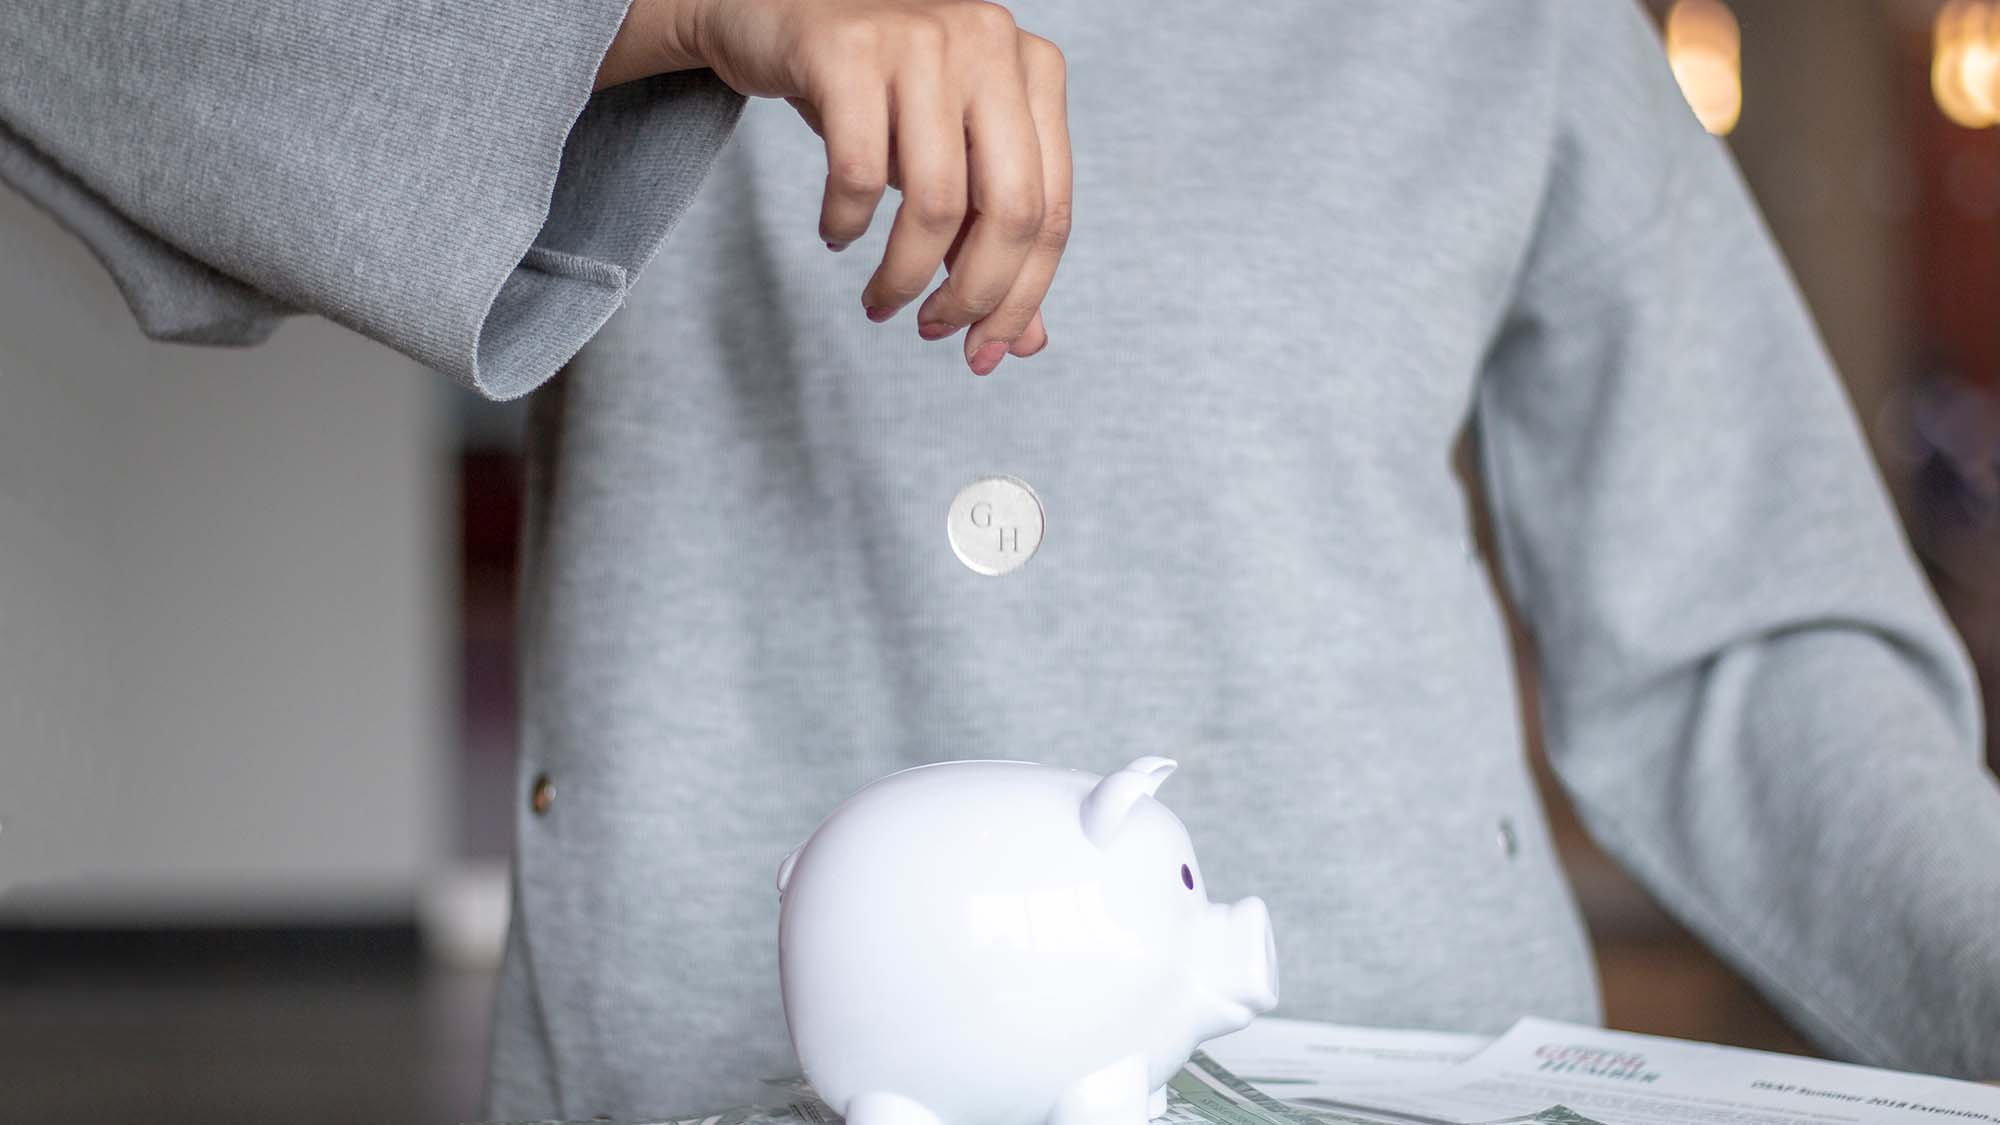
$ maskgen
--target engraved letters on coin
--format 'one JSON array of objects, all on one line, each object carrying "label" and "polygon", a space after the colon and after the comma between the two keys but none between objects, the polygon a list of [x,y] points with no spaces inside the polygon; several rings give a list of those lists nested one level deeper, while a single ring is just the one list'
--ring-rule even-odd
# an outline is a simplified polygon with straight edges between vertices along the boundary
[{"label": "engraved letters on coin", "polygon": [[947,520],[948,539],[956,555],[968,568],[981,575],[1002,576],[1016,569],[1035,553],[1042,539],[1044,514],[1039,498],[1025,482],[1010,476],[992,476],[979,478],[961,490],[951,505]]}]

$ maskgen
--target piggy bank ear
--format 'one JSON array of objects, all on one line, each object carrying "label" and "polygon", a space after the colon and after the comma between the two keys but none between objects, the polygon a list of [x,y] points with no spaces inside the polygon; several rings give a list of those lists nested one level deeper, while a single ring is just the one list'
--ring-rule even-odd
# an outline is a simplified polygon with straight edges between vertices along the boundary
[{"label": "piggy bank ear", "polygon": [[1176,761],[1162,757],[1148,756],[1137,759],[1119,771],[1106,775],[1086,796],[1081,807],[1082,824],[1086,836],[1099,847],[1107,846],[1113,840],[1140,798],[1154,795],[1162,783],[1177,767]]},{"label": "piggy bank ear", "polygon": [[784,857],[777,871],[776,882],[777,889],[781,896],[787,890],[791,875],[804,844],[793,850]]}]

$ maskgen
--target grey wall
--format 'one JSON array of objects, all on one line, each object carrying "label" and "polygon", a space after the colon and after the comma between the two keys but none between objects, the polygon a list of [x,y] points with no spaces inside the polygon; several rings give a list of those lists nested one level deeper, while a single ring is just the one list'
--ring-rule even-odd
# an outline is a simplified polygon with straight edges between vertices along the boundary
[{"label": "grey wall", "polygon": [[399,913],[439,860],[448,836],[444,780],[450,776],[450,501],[437,376],[323,321],[293,321],[261,349],[226,351],[150,344],[137,333],[106,275],[77,243],[21,199],[0,190],[0,922],[342,918]]}]

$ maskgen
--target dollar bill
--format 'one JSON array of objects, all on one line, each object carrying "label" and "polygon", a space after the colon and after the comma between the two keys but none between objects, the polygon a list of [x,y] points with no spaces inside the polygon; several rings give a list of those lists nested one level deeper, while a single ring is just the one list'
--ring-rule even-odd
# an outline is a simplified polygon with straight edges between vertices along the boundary
[{"label": "dollar bill", "polygon": [[[1307,1110],[1282,1103],[1246,1083],[1206,1054],[1198,1051],[1168,1084],[1167,1110],[1158,1125],[1373,1125],[1382,1119],[1346,1115],[1336,1111]],[[619,1122],[613,1125],[841,1125],[842,1118],[814,1094],[802,1078],[769,1079],[775,1104],[743,1107],[688,1117]],[[500,1125],[604,1125],[601,1121],[585,1122],[513,1122]]]},{"label": "dollar bill", "polygon": [[1355,1116],[1339,1111],[1308,1109],[1283,1103],[1245,1082],[1204,1052],[1197,1051],[1186,1066],[1169,1082],[1168,1112],[1163,1120],[1171,1125],[1351,1125],[1379,1125],[1379,1118]]}]

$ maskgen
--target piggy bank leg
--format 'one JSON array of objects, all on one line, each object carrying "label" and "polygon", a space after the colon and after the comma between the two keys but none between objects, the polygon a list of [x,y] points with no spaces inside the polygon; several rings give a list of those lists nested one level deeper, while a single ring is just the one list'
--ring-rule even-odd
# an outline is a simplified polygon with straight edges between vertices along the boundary
[{"label": "piggy bank leg", "polygon": [[1149,1096],[1147,1112],[1149,1119],[1156,1120],[1166,1115],[1168,1107],[1167,1087],[1163,1084],[1160,1088],[1153,1090]]},{"label": "piggy bank leg", "polygon": [[1152,1098],[1147,1075],[1146,1056],[1134,1054],[1084,1076],[1069,1086],[1059,1098],[1050,1115],[1048,1125],[1145,1125],[1151,1115]]},{"label": "piggy bank leg", "polygon": [[871,1092],[853,1097],[845,1109],[844,1116],[848,1125],[941,1125],[939,1118],[925,1106],[903,1095],[885,1092]]}]

